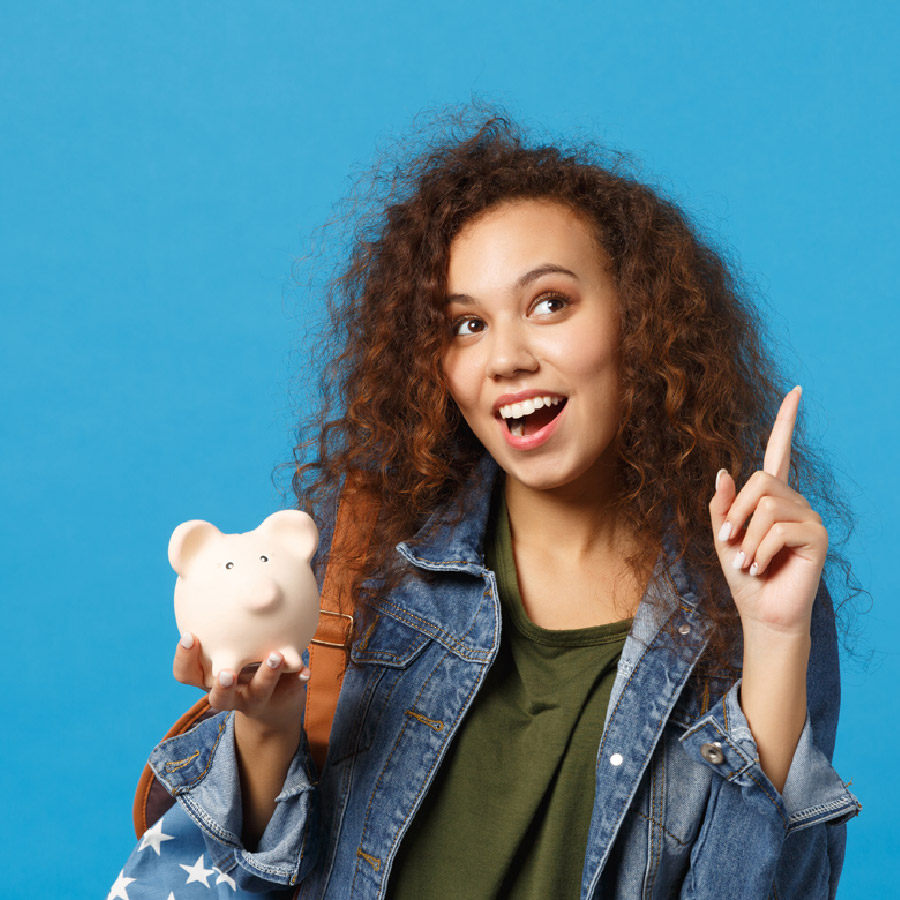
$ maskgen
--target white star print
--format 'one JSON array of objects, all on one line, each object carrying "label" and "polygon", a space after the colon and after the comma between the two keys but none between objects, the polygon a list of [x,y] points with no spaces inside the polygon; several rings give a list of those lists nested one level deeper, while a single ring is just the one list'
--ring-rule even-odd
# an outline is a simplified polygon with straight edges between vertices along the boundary
[{"label": "white star print", "polygon": [[127,886],[136,880],[133,878],[125,877],[122,870],[117,878],[108,895],[107,900],[129,900],[127,892]]},{"label": "white star print", "polygon": [[232,888],[232,890],[236,891],[236,882],[227,874],[219,869],[214,867],[214,870],[218,876],[216,882],[217,885],[223,882]]},{"label": "white star print", "polygon": [[171,891],[166,899],[167,900],[175,900],[174,893],[172,892]]},{"label": "white star print", "polygon": [[162,818],[154,826],[146,831],[142,839],[139,850],[143,850],[150,847],[155,851],[157,855],[160,855],[160,846],[162,842],[172,840],[173,836],[162,833]]},{"label": "white star print", "polygon": [[186,871],[189,876],[185,884],[196,882],[201,882],[204,886],[209,887],[207,880],[209,876],[213,874],[214,870],[205,868],[203,863],[204,857],[202,853],[196,862],[193,866],[188,866],[180,863],[180,867]]}]

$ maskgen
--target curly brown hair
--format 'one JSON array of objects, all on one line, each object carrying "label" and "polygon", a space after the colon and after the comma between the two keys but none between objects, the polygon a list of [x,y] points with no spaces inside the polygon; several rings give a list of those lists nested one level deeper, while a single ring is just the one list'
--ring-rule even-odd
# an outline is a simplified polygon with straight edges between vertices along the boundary
[{"label": "curly brown hair", "polygon": [[[620,472],[619,512],[644,539],[638,556],[629,560],[636,573],[646,571],[659,554],[665,528],[674,527],[681,555],[697,582],[704,610],[714,623],[706,664],[723,669],[734,663],[742,632],[713,545],[708,509],[717,470],[727,468],[739,485],[762,464],[765,444],[784,392],[793,385],[780,377],[761,318],[726,262],[676,204],[635,177],[628,156],[587,146],[571,149],[529,141],[521,127],[483,107],[470,107],[427,125],[428,145],[392,165],[381,163],[365,181],[370,192],[352,202],[349,259],[329,284],[332,338],[322,345],[332,355],[322,370],[323,404],[309,423],[317,436],[297,442],[294,490],[301,505],[313,511],[350,476],[381,505],[377,535],[356,572],[356,610],[366,609],[365,577],[391,580],[397,542],[411,539],[437,505],[455,495],[485,451],[460,415],[445,385],[440,363],[451,336],[445,307],[450,242],[470,219],[506,200],[530,198],[561,202],[590,221],[611,265],[621,309],[620,365],[623,414],[616,439]],[[794,435],[790,481],[846,539],[853,524],[848,508],[839,498],[829,466],[809,448],[800,421]],[[829,565],[839,564],[852,588],[852,575],[832,535]]]}]

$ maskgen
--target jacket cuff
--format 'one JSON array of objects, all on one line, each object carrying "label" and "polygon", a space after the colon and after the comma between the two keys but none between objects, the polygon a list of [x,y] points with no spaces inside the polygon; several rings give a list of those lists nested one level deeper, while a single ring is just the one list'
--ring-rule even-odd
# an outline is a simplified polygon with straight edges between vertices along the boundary
[{"label": "jacket cuff", "polygon": [[149,763],[160,782],[177,800],[202,831],[212,853],[220,856],[224,848],[230,848],[239,866],[250,875],[281,884],[292,884],[304,876],[311,864],[314,848],[310,839],[315,830],[312,812],[314,805],[314,785],[309,776],[305,746],[301,744],[289,767],[282,791],[276,798],[275,809],[255,852],[248,852],[241,843],[242,815],[240,781],[234,742],[234,716],[230,713],[221,713],[203,721],[185,733],[161,742],[150,755]]},{"label": "jacket cuff", "polygon": [[792,760],[783,790],[779,793],[760,767],[757,746],[739,702],[739,679],[714,707],[687,730],[680,740],[691,757],[714,771],[718,775],[741,788],[745,800],[755,806],[777,810],[786,834],[822,822],[841,824],[859,813],[860,804],[835,771],[826,755],[815,745],[809,713]]}]

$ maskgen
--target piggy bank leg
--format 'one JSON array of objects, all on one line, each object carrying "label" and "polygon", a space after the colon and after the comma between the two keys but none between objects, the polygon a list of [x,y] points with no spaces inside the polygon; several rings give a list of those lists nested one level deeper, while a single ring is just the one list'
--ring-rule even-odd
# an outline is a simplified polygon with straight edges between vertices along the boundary
[{"label": "piggy bank leg", "polygon": [[303,668],[303,664],[301,654],[292,646],[280,648],[280,652],[284,658],[285,664],[285,671],[298,671]]},{"label": "piggy bank leg", "polygon": [[232,654],[219,654],[211,656],[211,665],[210,670],[213,678],[217,679],[219,674],[223,669],[228,670],[237,675],[239,659]]}]

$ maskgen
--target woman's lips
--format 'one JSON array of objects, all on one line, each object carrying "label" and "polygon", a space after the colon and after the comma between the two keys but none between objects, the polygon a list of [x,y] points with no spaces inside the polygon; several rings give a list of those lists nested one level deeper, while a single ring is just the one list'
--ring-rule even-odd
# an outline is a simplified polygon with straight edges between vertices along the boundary
[{"label": "woman's lips", "polygon": [[545,443],[554,433],[563,417],[567,403],[563,402],[558,406],[553,408],[558,410],[557,414],[547,423],[535,431],[518,435],[511,432],[509,425],[519,420],[498,420],[501,429],[507,444],[514,449],[523,451],[535,449]]}]

